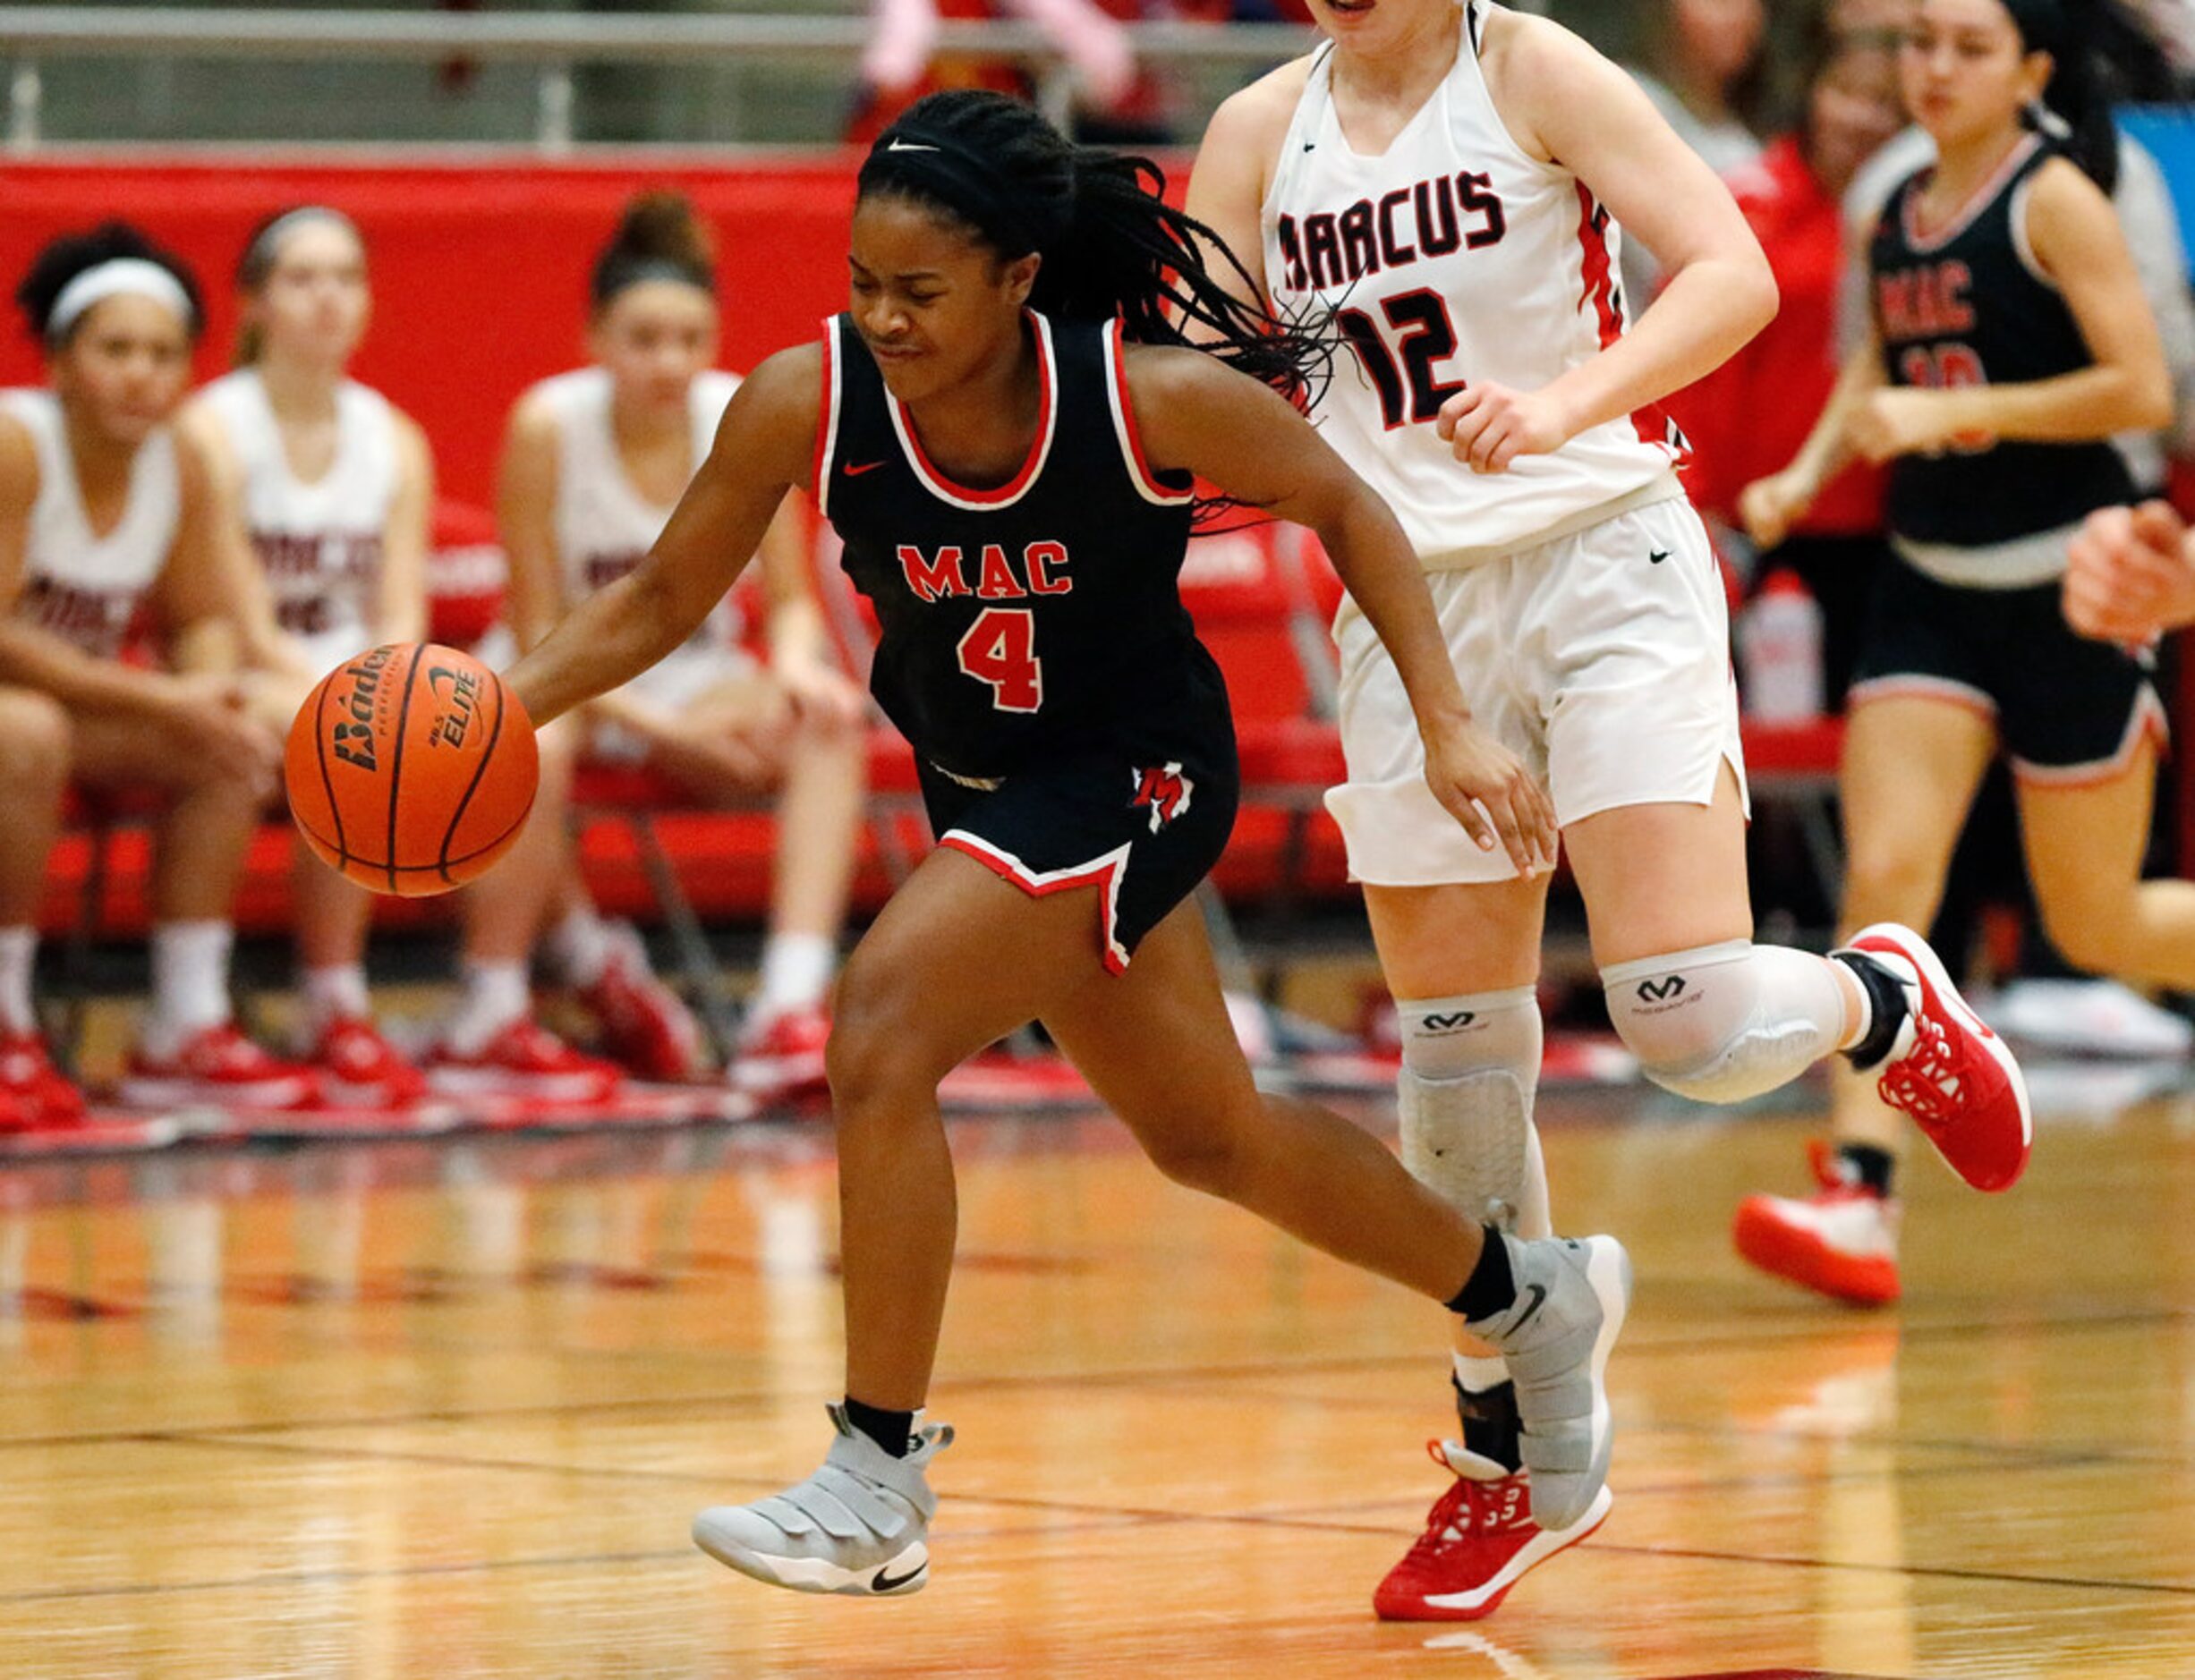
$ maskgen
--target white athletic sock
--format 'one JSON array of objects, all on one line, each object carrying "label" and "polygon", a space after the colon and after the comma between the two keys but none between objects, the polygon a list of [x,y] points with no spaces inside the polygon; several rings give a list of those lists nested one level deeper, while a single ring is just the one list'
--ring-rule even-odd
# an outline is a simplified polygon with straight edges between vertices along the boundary
[{"label": "white athletic sock", "polygon": [[567,912],[549,932],[543,944],[543,954],[552,972],[566,985],[583,991],[600,981],[616,949],[610,925],[590,905],[581,905]]},{"label": "white athletic sock", "polygon": [[227,980],[234,936],[232,924],[225,921],[205,920],[164,923],[155,927],[150,935],[151,1003],[141,1033],[142,1048],[151,1056],[163,1060],[176,1054],[190,1038],[228,1022],[232,1014]]},{"label": "white athletic sock", "polygon": [[302,979],[308,1035],[314,1039],[338,1022],[370,1018],[370,1004],[364,965],[353,963],[306,969]]},{"label": "white athletic sock", "polygon": [[836,940],[821,934],[777,931],[768,938],[762,958],[758,990],[750,1012],[752,1021],[765,1022],[793,1012],[818,1007],[825,997],[837,959]]},{"label": "white athletic sock", "polygon": [[1451,1353],[1455,1380],[1468,1394],[1485,1394],[1510,1379],[1505,1360],[1499,1356],[1476,1357],[1458,1353]]},{"label": "white athletic sock", "polygon": [[27,1032],[35,1031],[37,1022],[32,1001],[31,982],[38,943],[38,932],[34,926],[17,926],[0,929],[0,1032]]},{"label": "white athletic sock", "polygon": [[450,1049],[461,1056],[476,1055],[505,1028],[530,1014],[532,1005],[526,963],[520,961],[467,962],[463,964],[464,994],[445,1040]]}]

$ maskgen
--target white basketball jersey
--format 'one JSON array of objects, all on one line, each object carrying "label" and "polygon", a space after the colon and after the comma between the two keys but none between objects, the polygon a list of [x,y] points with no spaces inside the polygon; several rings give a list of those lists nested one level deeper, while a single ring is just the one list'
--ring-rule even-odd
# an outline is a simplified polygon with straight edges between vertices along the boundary
[{"label": "white basketball jersey", "polygon": [[1380,157],[1358,156],[1345,140],[1331,96],[1332,47],[1320,47],[1284,142],[1262,218],[1265,281],[1274,311],[1285,317],[1330,312],[1348,346],[1314,413],[1324,437],[1386,501],[1429,567],[1532,545],[1666,479],[1684,449],[1680,434],[1656,411],[1610,421],[1581,433],[1553,454],[1520,457],[1505,473],[1480,476],[1456,460],[1434,427],[1441,403],[1475,379],[1536,391],[1615,341],[1624,329],[1618,227],[1587,189],[1570,171],[1529,157],[1503,128],[1483,76],[1476,52],[1490,4],[1476,0],[1458,18],[1462,35],[1453,69]]},{"label": "white basketball jersey", "polygon": [[[557,419],[559,449],[555,524],[567,601],[574,604],[628,573],[643,559],[674,509],[647,501],[634,487],[620,459],[612,427],[610,377],[605,369],[588,368],[553,377],[534,388],[546,397]],[[695,378],[690,391],[693,458],[696,470],[709,454],[722,414],[739,382],[736,375],[708,369]],[[727,597],[692,636],[681,652],[736,649],[744,627]]]},{"label": "white basketball jersey", "polygon": [[283,630],[326,649],[329,664],[364,649],[376,640],[385,533],[401,477],[396,426],[390,406],[378,392],[345,380],[337,389],[337,444],[331,465],[317,480],[303,482],[292,471],[278,424],[258,371],[247,367],[208,385],[200,396],[217,418],[241,468],[246,524]]},{"label": "white basketball jersey", "polygon": [[24,425],[33,439],[39,471],[39,490],[30,513],[24,557],[24,582],[13,614],[62,637],[92,658],[112,658],[119,652],[139,607],[167,563],[178,529],[182,499],[174,438],[165,427],[155,429],[134,455],[123,514],[105,537],[95,535],[84,504],[59,400],[47,389],[23,388],[0,391],[0,409]]}]

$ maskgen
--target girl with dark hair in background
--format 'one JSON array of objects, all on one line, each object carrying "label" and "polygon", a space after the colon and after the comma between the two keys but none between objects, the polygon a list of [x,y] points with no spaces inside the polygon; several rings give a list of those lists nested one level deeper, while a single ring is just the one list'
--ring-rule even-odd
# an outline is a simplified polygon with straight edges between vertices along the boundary
[{"label": "girl with dark hair in background", "polygon": [[[588,751],[613,762],[648,763],[704,802],[727,802],[777,790],[778,830],[769,935],[731,1076],[734,1085],[767,1102],[821,1091],[829,997],[865,790],[864,701],[836,663],[808,564],[804,520],[789,501],[764,534],[758,554],[767,602],[768,666],[744,651],[742,615],[731,598],[720,599],[685,642],[641,676],[586,707]],[[540,382],[513,411],[498,493],[499,522],[511,564],[511,623],[523,646],[534,646],[566,612],[641,563],[704,458],[739,378],[714,368],[720,317],[712,254],[689,203],[676,194],[646,193],[633,202],[593,268],[588,340],[593,365]],[[651,974],[637,935],[597,916],[574,871],[567,871],[548,953],[555,968],[594,1005],[621,1060],[657,1078],[689,1077],[697,1048],[691,1017]]]},{"label": "girl with dark hair in background", "polygon": [[[200,451],[168,424],[184,394],[202,316],[197,284],[183,265],[123,223],[49,242],[19,287],[16,298],[47,355],[47,386],[0,393],[0,1127],[64,1124],[82,1114],[81,1098],[50,1066],[30,1006],[37,912],[67,786],[153,788],[167,802],[155,826],[150,1005],[119,1090],[125,1102],[157,1107],[296,1107],[318,1095],[311,1073],[268,1056],[233,1025],[228,988],[232,905],[260,806],[274,788],[277,738],[247,714],[235,673],[242,603],[223,556],[217,504]],[[120,657],[141,613],[153,624],[167,668],[143,668]]]},{"label": "girl with dark hair in background", "polygon": [[[1558,1521],[1575,1521],[1599,1497],[1610,1447],[1602,1370],[1627,1305],[1628,1262],[1613,1240],[1522,1242],[1476,1222],[1416,1184],[1380,1143],[1323,1108],[1256,1090],[1236,1042],[1192,891],[1222,852],[1234,817],[1238,774],[1225,691],[1176,590],[1199,476],[1229,497],[1313,528],[1397,661],[1423,734],[1431,796],[1482,845],[1533,870],[1552,853],[1551,811],[1519,761],[1468,721],[1416,561],[1395,519],[1284,399],[1228,364],[1298,387],[1320,346],[1236,301],[1209,269],[1199,226],[1165,204],[1154,165],[1070,147],[1030,109],[992,95],[931,98],[881,135],[863,167],[849,247],[853,306],[813,344],[771,357],[735,396],[709,459],[643,564],[589,598],[507,677],[532,717],[551,718],[663,658],[711,611],[794,486],[812,486],[883,627],[872,688],[916,750],[938,847],[902,887],[854,952],[840,983],[829,1063],[838,1133],[848,1383],[822,1468],[778,1496],[702,1513],[694,1538],[712,1556],[761,1580],[812,1592],[907,1593],[927,1579],[928,1464],[952,1432],[922,1421],[953,1254],[955,1184],[935,1090],[954,1065],[1034,1016],[1169,1175],[1247,1207],[1311,1243],[1446,1302],[1510,1354],[1540,1496]],[[1178,309],[1220,353],[1187,349]]]},{"label": "girl with dark hair in background", "polygon": [[[2141,657],[2075,636],[2060,615],[2060,584],[2072,533],[2093,510],[2130,501],[2136,488],[2113,436],[2165,425],[2172,398],[2156,324],[2108,194],[2118,167],[2118,141],[2079,30],[2061,0],[1921,0],[1900,58],[1907,106],[1936,143],[1937,161],[1899,186],[1868,239],[1874,335],[1849,360],[1828,406],[1791,464],[1746,490],[1740,505],[1756,540],[1775,545],[1845,460],[1890,462],[1889,522],[1896,557],[1879,578],[1855,682],[1840,783],[1848,854],[1842,921],[1848,926],[1890,916],[1925,927],[1933,918],[1969,805],[1997,751],[2010,758],[2029,876],[2050,937],[2081,968],[2195,989],[2195,884],[2140,880],[2165,715]],[[1868,1302],[1896,1297],[1898,1206],[1890,1191],[1901,1123],[1861,1079],[1834,1083],[1835,1155],[1819,1162],[1820,1191],[1808,1200],[1750,1197],[1737,1216],[1740,1251],[1763,1268],[1822,1292]]]}]

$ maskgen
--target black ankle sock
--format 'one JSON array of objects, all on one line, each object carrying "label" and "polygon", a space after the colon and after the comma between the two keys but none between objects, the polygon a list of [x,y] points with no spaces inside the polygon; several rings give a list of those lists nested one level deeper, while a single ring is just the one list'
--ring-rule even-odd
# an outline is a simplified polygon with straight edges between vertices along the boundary
[{"label": "black ankle sock", "polygon": [[872,1407],[848,1396],[844,1404],[848,1422],[891,1456],[904,1459],[911,1449],[915,1413],[910,1411],[893,1411]]},{"label": "black ankle sock", "polygon": [[1468,1320],[1485,1319],[1513,1304],[1517,1292],[1505,1242],[1497,1229],[1490,1225],[1483,1227],[1485,1238],[1481,1255],[1474,1269],[1457,1294],[1445,1303],[1450,1310]]},{"label": "black ankle sock", "polygon": [[1869,1028],[1860,1039],[1843,1052],[1856,1070],[1870,1070],[1885,1059],[1911,1008],[1904,988],[1885,967],[1859,952],[1837,952],[1833,957],[1846,964],[1867,994],[1871,1004]]},{"label": "black ankle sock", "polygon": [[1460,1381],[1451,1377],[1465,1447],[1472,1452],[1498,1464],[1512,1474],[1521,1468],[1520,1435],[1521,1427],[1513,1383],[1505,1381],[1490,1389],[1476,1393],[1465,1389]]},{"label": "black ankle sock", "polygon": [[1840,1162],[1861,1185],[1878,1196],[1887,1198],[1891,1193],[1895,1161],[1890,1151],[1870,1145],[1853,1143],[1838,1145],[1837,1155]]}]

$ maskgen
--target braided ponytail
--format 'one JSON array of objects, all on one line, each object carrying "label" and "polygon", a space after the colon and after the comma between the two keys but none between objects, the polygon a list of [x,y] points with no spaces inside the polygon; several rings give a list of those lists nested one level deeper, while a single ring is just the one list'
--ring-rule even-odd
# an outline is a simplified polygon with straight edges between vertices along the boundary
[{"label": "braided ponytail", "polygon": [[[1120,321],[1130,343],[1195,346],[1307,407],[1329,376],[1336,343],[1329,333],[1275,316],[1227,287],[1213,266],[1224,262],[1250,296],[1258,291],[1248,272],[1212,231],[1163,199],[1165,175],[1149,158],[1075,146],[1058,133],[1033,107],[986,90],[952,90],[923,98],[878,138],[859,174],[859,198],[889,197],[922,204],[969,227],[1004,259],[1037,252],[1043,259],[1031,292],[1030,307],[1060,320]],[[1200,521],[1227,505],[1199,502]]]}]

